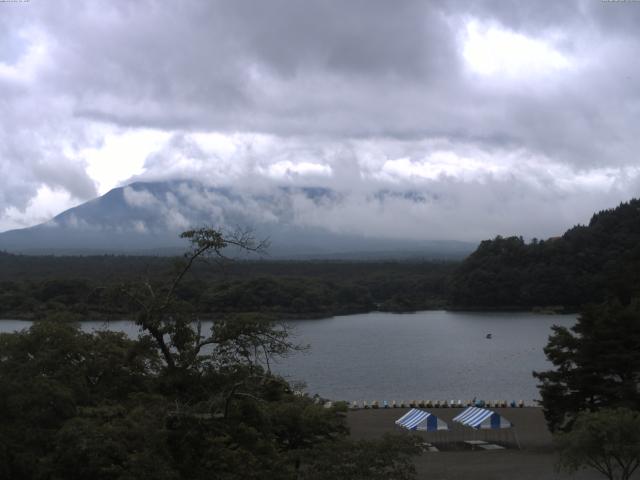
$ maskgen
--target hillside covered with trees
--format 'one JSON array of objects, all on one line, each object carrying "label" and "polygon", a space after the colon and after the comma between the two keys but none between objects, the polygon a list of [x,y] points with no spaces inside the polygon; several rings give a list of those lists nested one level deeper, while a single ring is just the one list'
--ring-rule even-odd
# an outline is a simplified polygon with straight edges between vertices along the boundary
[{"label": "hillside covered with trees", "polygon": [[522,308],[562,306],[568,309],[578,309],[581,305],[600,302],[610,297],[619,298],[624,304],[640,292],[640,199],[634,199],[615,208],[595,213],[587,226],[575,226],[559,237],[542,240],[534,239],[527,244],[522,237],[497,237],[493,240],[486,240],[457,268],[451,279],[450,290],[451,305],[461,308],[503,308],[507,307]]}]

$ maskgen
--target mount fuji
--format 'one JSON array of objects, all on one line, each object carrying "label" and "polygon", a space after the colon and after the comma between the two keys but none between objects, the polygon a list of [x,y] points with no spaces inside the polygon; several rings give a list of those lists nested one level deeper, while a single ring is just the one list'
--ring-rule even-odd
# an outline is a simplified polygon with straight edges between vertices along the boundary
[{"label": "mount fuji", "polygon": [[[227,187],[209,187],[194,181],[177,180],[162,182],[139,182],[113,189],[104,195],[65,211],[46,222],[32,227],[0,233],[0,249],[12,253],[35,254],[177,254],[187,246],[179,237],[179,232],[204,225],[229,231],[237,228],[250,229],[258,239],[269,239],[270,246],[268,256],[272,258],[311,259],[335,258],[340,259],[406,258],[457,259],[465,256],[475,249],[475,243],[455,241],[423,241],[375,236],[334,230],[324,225],[307,222],[307,213],[320,209],[339,215],[343,194],[324,187],[280,187],[266,191],[236,191]],[[421,200],[412,192],[402,192],[408,202]],[[380,191],[380,199],[397,192]]]}]

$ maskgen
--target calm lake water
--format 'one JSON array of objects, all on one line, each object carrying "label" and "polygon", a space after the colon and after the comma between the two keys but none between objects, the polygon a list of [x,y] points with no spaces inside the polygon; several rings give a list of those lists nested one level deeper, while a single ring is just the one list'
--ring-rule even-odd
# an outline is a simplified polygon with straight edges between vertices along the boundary
[{"label": "calm lake water", "polygon": [[[531,401],[539,397],[531,371],[549,369],[543,351],[553,324],[569,326],[575,323],[575,315],[546,315],[523,313],[425,311],[409,314],[372,313],[334,317],[320,320],[290,321],[297,343],[311,345],[309,352],[296,354],[278,362],[274,369],[292,381],[305,381],[309,394],[317,393],[326,398],[351,400],[402,400],[423,399],[442,400],[480,398],[487,400],[503,399]],[[108,328],[136,335],[137,327],[128,321],[117,321],[108,323]],[[28,327],[29,322],[2,319],[0,326],[2,332],[13,331]],[[106,328],[103,322],[84,322],[81,327],[87,331]],[[487,333],[493,334],[491,339],[486,338]]]}]

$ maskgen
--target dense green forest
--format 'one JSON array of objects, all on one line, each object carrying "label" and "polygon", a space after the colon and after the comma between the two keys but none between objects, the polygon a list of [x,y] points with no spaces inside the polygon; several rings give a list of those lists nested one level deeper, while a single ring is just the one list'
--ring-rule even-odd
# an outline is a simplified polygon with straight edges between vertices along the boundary
[{"label": "dense green forest", "polygon": [[[206,315],[258,311],[282,317],[315,317],[375,310],[402,311],[426,309],[445,306],[447,293],[447,278],[457,264],[449,262],[376,262],[243,260],[211,265],[211,261],[196,263],[176,293],[180,300],[189,303],[197,311]],[[44,314],[72,313],[78,316],[98,318],[111,316],[122,317],[135,311],[135,307],[119,294],[124,284],[144,280],[161,283],[171,276],[174,266],[180,259],[164,257],[90,256],[82,257],[31,256],[0,254],[0,318],[37,318]]]},{"label": "dense green forest", "polygon": [[587,226],[575,226],[559,237],[546,240],[536,240],[526,243],[522,237],[497,238],[482,242],[474,253],[464,260],[451,277],[449,296],[451,304],[457,307],[502,308],[506,307],[525,308],[540,306],[561,306],[575,311],[587,303],[598,303],[610,298],[619,298],[624,304],[640,293],[640,200],[634,199],[615,208],[596,213]]}]

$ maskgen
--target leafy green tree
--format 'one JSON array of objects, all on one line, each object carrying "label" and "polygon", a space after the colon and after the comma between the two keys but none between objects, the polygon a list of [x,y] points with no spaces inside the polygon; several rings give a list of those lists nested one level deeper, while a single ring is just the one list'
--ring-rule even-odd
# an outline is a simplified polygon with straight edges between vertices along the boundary
[{"label": "leafy green tree", "polygon": [[2,427],[0,437],[0,456],[4,457],[0,471],[6,479],[16,478],[21,479],[39,478],[48,468],[45,458],[56,446],[58,433],[67,423],[79,416],[84,409],[103,403],[120,403],[133,392],[145,392],[151,389],[151,379],[157,372],[158,359],[156,350],[143,342],[135,342],[116,332],[83,333],[74,325],[67,323],[37,322],[29,330],[12,334],[0,334],[0,423]]},{"label": "leafy green tree", "polygon": [[597,412],[583,412],[579,414],[570,432],[558,434],[555,437],[559,451],[559,468],[573,473],[583,468],[593,468],[611,480],[628,480],[640,464],[640,412],[627,409],[603,409]]},{"label": "leafy green tree", "polygon": [[625,407],[633,409],[640,409],[640,321],[640,299],[625,306],[616,301],[588,308],[582,313],[573,327],[569,328],[555,326],[544,351],[555,369],[542,372],[534,372],[534,376],[541,381],[539,387],[546,420],[551,430],[568,429],[579,411],[608,407]]},{"label": "leafy green tree", "polygon": [[124,404],[110,405],[102,405],[82,409],[77,416],[67,422],[55,433],[53,450],[44,460],[54,479],[67,479],[74,478],[102,480],[135,480],[142,479],[175,480],[180,478],[179,472],[172,465],[170,452],[166,442],[168,434],[164,419],[166,415],[166,405],[162,398],[150,396],[143,396]]}]

